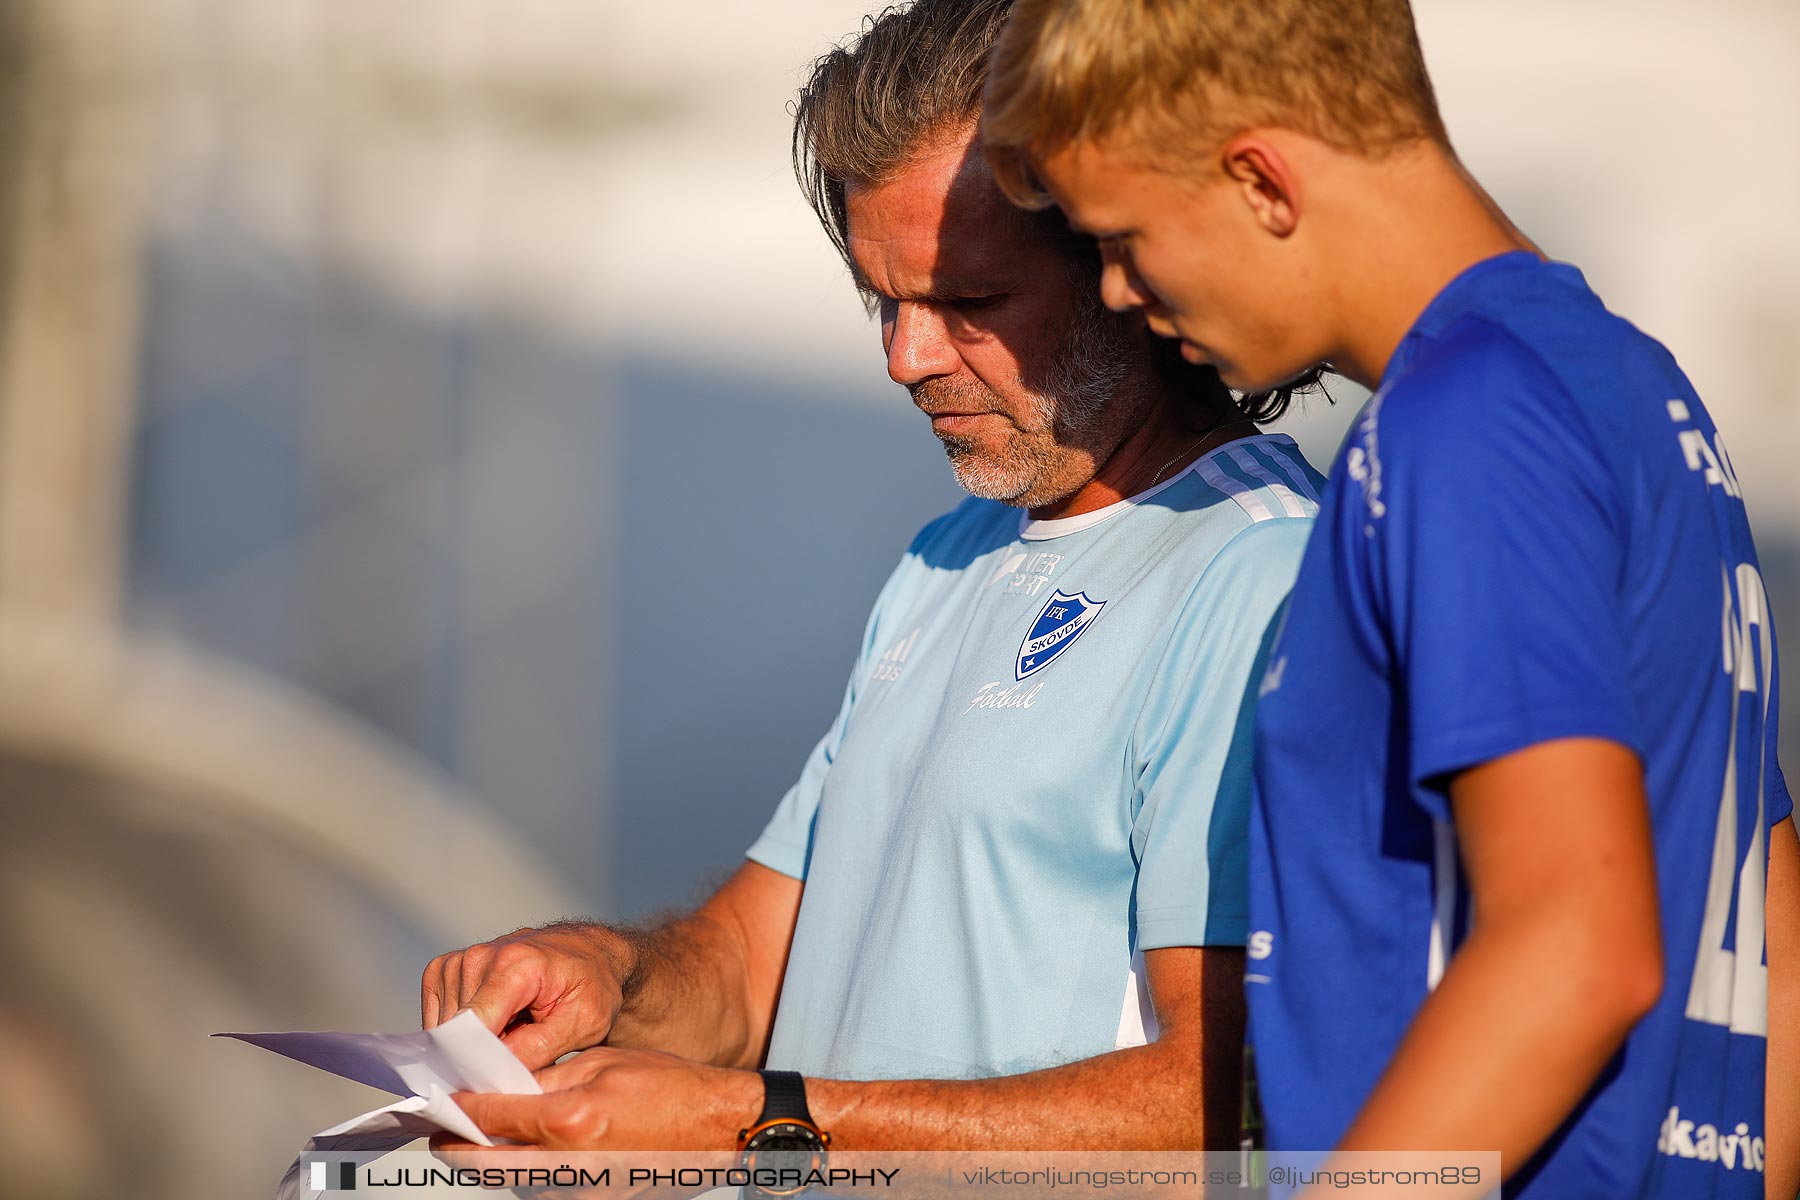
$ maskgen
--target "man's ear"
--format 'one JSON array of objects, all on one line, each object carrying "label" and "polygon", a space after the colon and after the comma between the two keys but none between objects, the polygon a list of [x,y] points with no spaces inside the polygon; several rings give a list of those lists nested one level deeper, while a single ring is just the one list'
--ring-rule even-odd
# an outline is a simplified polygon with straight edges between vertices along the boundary
[{"label": "man's ear", "polygon": [[1251,132],[1232,138],[1221,151],[1221,163],[1227,175],[1238,187],[1245,202],[1260,225],[1276,237],[1285,238],[1294,232],[1300,216],[1300,203],[1295,175],[1287,159],[1270,140]]}]

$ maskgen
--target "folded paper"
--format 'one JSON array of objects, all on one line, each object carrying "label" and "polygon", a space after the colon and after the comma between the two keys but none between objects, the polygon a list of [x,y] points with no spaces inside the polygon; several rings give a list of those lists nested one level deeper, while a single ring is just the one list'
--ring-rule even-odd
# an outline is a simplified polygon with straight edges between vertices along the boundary
[{"label": "folded paper", "polygon": [[322,1194],[303,1165],[309,1154],[385,1152],[442,1129],[476,1145],[494,1144],[451,1099],[454,1092],[541,1094],[541,1089],[530,1071],[471,1011],[465,1011],[434,1029],[408,1034],[358,1034],[331,1032],[233,1033],[214,1035],[237,1039],[343,1077],[395,1094],[403,1099],[320,1132],[308,1141],[277,1187],[277,1200],[313,1200]]}]

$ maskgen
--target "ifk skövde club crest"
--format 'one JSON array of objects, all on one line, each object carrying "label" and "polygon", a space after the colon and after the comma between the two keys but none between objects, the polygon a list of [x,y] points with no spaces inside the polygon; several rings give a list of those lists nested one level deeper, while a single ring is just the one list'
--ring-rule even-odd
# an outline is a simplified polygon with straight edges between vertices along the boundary
[{"label": "ifk sk\u00f6vde club crest", "polygon": [[1074,642],[1097,618],[1107,601],[1093,601],[1084,592],[1070,596],[1059,590],[1054,592],[1026,633],[1018,653],[1015,667],[1016,679],[1021,681],[1047,666],[1069,648]]}]

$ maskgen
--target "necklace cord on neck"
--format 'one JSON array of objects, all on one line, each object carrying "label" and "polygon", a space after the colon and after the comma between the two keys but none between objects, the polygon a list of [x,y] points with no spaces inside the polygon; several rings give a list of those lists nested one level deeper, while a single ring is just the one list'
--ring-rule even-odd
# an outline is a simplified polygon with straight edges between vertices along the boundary
[{"label": "necklace cord on neck", "polygon": [[1247,423],[1242,417],[1230,417],[1216,423],[1204,430],[1191,442],[1184,446],[1160,467],[1148,486],[1153,488],[1160,481],[1164,472],[1185,455],[1191,455],[1211,437],[1235,425]]}]

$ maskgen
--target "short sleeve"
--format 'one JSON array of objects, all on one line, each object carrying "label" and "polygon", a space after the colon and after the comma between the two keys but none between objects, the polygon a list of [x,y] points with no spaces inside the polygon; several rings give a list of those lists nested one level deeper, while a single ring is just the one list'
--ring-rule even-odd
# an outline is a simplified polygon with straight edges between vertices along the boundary
[{"label": "short sleeve", "polygon": [[1621,592],[1628,523],[1620,488],[1593,433],[1560,383],[1525,347],[1487,325],[1472,322],[1445,338],[1431,360],[1404,379],[1375,418],[1367,467],[1381,482],[1368,533],[1397,670],[1404,681],[1404,712],[1412,781],[1433,816],[1447,817],[1447,800],[1436,784],[1445,776],[1545,741],[1580,736],[1610,739],[1643,754],[1633,718]]},{"label": "short sleeve", "polygon": [[768,824],[746,852],[746,857],[782,874],[800,880],[805,880],[810,860],[813,830],[826,775],[841,743],[855,704],[857,685],[864,667],[863,657],[860,653],[837,717],[808,757],[799,778],[782,798]]},{"label": "short sleeve", "polygon": [[1251,525],[1218,552],[1199,578],[1184,608],[1138,724],[1134,760],[1138,773],[1133,849],[1138,859],[1135,919],[1136,946],[1142,950],[1179,946],[1242,946],[1247,928],[1247,875],[1254,705],[1284,603],[1294,581],[1313,520],[1281,517]]},{"label": "short sleeve", "polygon": [[1770,827],[1793,815],[1793,802],[1782,771],[1778,763],[1771,762],[1771,785],[1768,790],[1766,815]]},{"label": "short sleeve", "polygon": [[746,857],[785,875],[804,881],[809,866],[815,820],[827,773],[839,750],[854,711],[861,684],[867,679],[871,655],[881,635],[883,613],[913,567],[918,549],[939,525],[935,522],[924,530],[885,584],[868,619],[860,649],[837,716],[809,756],[796,783],[784,794],[767,826],[746,852]]}]

